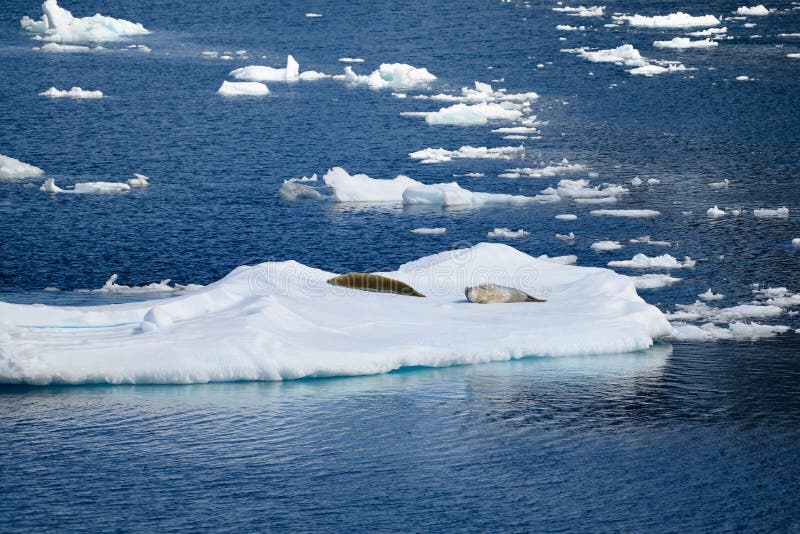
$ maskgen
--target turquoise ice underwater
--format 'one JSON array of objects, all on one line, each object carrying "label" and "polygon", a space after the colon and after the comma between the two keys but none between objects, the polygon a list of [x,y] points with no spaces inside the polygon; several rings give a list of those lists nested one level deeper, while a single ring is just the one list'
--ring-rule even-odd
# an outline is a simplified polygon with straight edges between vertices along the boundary
[{"label": "turquoise ice underwater", "polygon": [[[262,5],[250,2],[193,6],[75,2],[60,5],[80,18],[96,13],[140,24],[151,32],[108,42],[81,42],[68,35],[42,41],[19,25],[22,17],[40,18],[41,3],[13,1],[2,9],[0,56],[5,74],[0,109],[10,126],[0,136],[0,186],[0,339],[4,382],[184,382],[379,373],[407,365],[443,365],[542,354],[521,360],[338,379],[161,387],[3,388],[1,512],[10,528],[186,528],[365,529],[666,530],[797,529],[797,252],[798,91],[800,11],[789,1],[751,10],[723,2],[605,5],[605,9],[563,10],[578,4],[496,2],[451,3]],[[456,262],[462,277],[473,271],[548,294],[548,307],[515,312],[465,304],[462,289],[448,286],[419,308],[388,295],[319,295],[321,276],[352,270],[389,273],[440,252]],[[91,318],[61,306],[123,305]],[[227,96],[217,92],[224,83],[241,90],[269,88],[264,96]],[[398,271],[438,289],[442,272]],[[252,359],[292,339],[285,361]],[[170,329],[182,332],[164,354],[148,350],[144,338],[161,347]],[[126,324],[112,328],[19,328],[98,325],[112,315]],[[409,176],[399,191],[356,174],[383,180]],[[652,217],[621,218],[600,210],[633,210]],[[577,255],[577,268],[535,259],[543,255],[567,262]],[[109,345],[126,349],[117,360],[102,357]],[[343,342],[366,315],[373,323]],[[653,338],[663,339],[643,353],[613,353],[648,346]],[[233,341],[209,335],[213,330],[234,332]],[[206,351],[198,364],[188,339]],[[234,270],[239,286],[218,282]],[[622,276],[635,276],[638,298]],[[240,265],[252,265],[251,288]],[[210,514],[199,496],[218,504]],[[287,201],[295,192],[315,199]]]}]

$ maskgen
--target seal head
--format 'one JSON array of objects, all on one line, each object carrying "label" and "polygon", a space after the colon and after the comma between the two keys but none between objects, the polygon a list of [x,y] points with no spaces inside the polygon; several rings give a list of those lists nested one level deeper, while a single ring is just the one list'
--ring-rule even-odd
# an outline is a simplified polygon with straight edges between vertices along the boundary
[{"label": "seal head", "polygon": [[532,302],[547,302],[544,300],[538,299],[520,290],[510,287],[493,284],[482,284],[465,288],[465,296],[469,302],[482,304],[501,303]]},{"label": "seal head", "polygon": [[402,295],[420,297],[426,297],[404,282],[386,277],[368,273],[350,272],[346,274],[337,276],[328,280],[327,283],[331,285],[372,292],[391,293]]}]

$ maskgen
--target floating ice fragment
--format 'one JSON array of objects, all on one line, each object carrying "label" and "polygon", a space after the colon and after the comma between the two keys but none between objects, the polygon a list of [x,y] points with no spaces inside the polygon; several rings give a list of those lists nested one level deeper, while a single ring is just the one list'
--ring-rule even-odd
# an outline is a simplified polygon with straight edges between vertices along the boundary
[{"label": "floating ice fragment", "polygon": [[447,162],[457,158],[478,159],[501,159],[508,160],[521,155],[525,151],[524,146],[514,147],[499,147],[493,148],[467,146],[463,146],[456,150],[449,150],[441,148],[428,148],[414,152],[408,154],[410,158],[419,160],[424,164],[429,164]]},{"label": "floating ice fragment", "polygon": [[349,63],[363,63],[365,59],[359,58],[341,57],[343,58],[339,58],[338,62]]},{"label": "floating ice fragment", "polygon": [[631,260],[620,260],[607,262],[609,267],[636,268],[661,268],[665,269],[678,268],[690,268],[695,266],[696,262],[686,255],[683,263],[672,256],[668,254],[652,257],[639,253],[634,256]]},{"label": "floating ice fragment", "polygon": [[497,238],[510,239],[523,237],[529,235],[529,232],[522,229],[517,230],[513,231],[508,228],[493,228],[495,229],[487,233],[487,237],[492,238]]},{"label": "floating ice fragment", "polygon": [[629,242],[633,244],[645,244],[649,245],[669,247],[673,244],[671,242],[667,241],[652,240],[650,236],[641,236],[641,237],[629,239]]},{"label": "floating ice fragment", "polygon": [[310,186],[290,180],[285,180],[276,195],[282,200],[291,202],[301,200],[321,200],[326,197],[316,189]]},{"label": "floating ice fragment", "polygon": [[738,15],[751,16],[764,16],[769,15],[769,10],[763,5],[751,6],[753,7],[742,6],[737,9],[735,13]]},{"label": "floating ice fragment", "polygon": [[707,216],[713,218],[717,218],[722,217],[726,214],[724,210],[720,209],[715,205],[707,210]]},{"label": "floating ice fragment", "polygon": [[269,89],[265,84],[258,82],[234,82],[224,81],[217,92],[226,96],[259,96],[269,94]]},{"label": "floating ice fragment", "polygon": [[121,193],[130,191],[131,187],[127,183],[109,182],[90,182],[76,183],[73,188],[63,189],[57,186],[52,178],[46,179],[39,190],[43,192],[55,194],[58,193],[81,194],[102,193]]},{"label": "floating ice fragment", "polygon": [[785,218],[789,216],[789,210],[785,207],[774,209],[753,209],[753,215],[758,218]]},{"label": "floating ice fragment", "polygon": [[134,173],[134,178],[128,179],[127,184],[132,187],[145,187],[149,186],[149,178],[145,175]]},{"label": "floating ice fragment", "polygon": [[292,55],[287,55],[286,68],[276,68],[265,66],[252,65],[235,69],[228,74],[238,80],[257,82],[293,82],[299,79],[299,65]]},{"label": "floating ice fragment", "polygon": [[616,210],[604,209],[592,210],[591,215],[602,216],[629,217],[655,217],[661,214],[659,211],[646,209],[620,209]]},{"label": "floating ice fragment", "polygon": [[437,78],[425,68],[419,68],[406,64],[397,63],[389,64],[383,63],[379,68],[368,75],[357,75],[350,66],[345,67],[344,81],[352,85],[365,85],[374,90],[385,89],[393,89],[408,90],[426,87]]},{"label": "floating ice fragment", "polygon": [[581,5],[576,7],[570,7],[566,6],[562,7],[555,7],[551,9],[554,11],[567,13],[572,16],[589,17],[599,17],[604,16],[605,6],[594,6],[586,7]]},{"label": "floating ice fragment", "polygon": [[554,217],[558,220],[567,221],[573,221],[578,219],[577,215],[571,214],[559,214]]},{"label": "floating ice fragment", "polygon": [[574,232],[569,232],[569,234],[562,234],[556,233],[555,235],[556,239],[563,241],[572,241],[576,238]]},{"label": "floating ice fragment", "polygon": [[668,286],[683,280],[667,274],[645,274],[643,275],[630,277],[634,282],[636,289],[656,289]]},{"label": "floating ice fragment", "polygon": [[463,126],[484,125],[491,121],[514,121],[522,117],[523,113],[516,104],[483,103],[470,105],[460,103],[451,106],[442,108],[434,112],[402,113],[405,116],[422,116],[429,125],[452,125]]},{"label": "floating ice fragment", "polygon": [[305,17],[310,18],[317,18],[322,17],[322,14],[316,13],[307,13],[306,12]]},{"label": "floating ice fragment", "polygon": [[723,189],[728,187],[730,183],[728,179],[724,179],[723,181],[708,183],[708,187],[712,189]]},{"label": "floating ice fragment", "polygon": [[636,14],[632,16],[627,15],[615,16],[613,20],[620,21],[627,21],[629,25],[636,27],[657,28],[682,28],[705,27],[717,26],[720,22],[718,18],[712,15],[694,16],[681,12],[671,14],[649,17]]},{"label": "floating ice fragment", "polygon": [[35,177],[41,176],[44,172],[43,170],[35,166],[23,162],[11,157],[0,154],[0,180],[11,180]]},{"label": "floating ice fragment", "polygon": [[710,288],[705,292],[698,295],[698,298],[708,301],[720,300],[724,299],[724,295],[720,293],[714,293]]},{"label": "floating ice fragment", "polygon": [[31,33],[35,34],[36,38],[54,42],[95,42],[116,41],[125,36],[142,35],[151,33],[140,24],[97,14],[90,17],[76,18],[67,10],[62,8],[57,4],[57,0],[45,0],[42,6],[43,14],[38,22],[25,15],[20,21],[22,28]]},{"label": "floating ice fragment", "polygon": [[681,37],[676,37],[668,41],[654,41],[653,45],[658,48],[680,49],[703,48],[709,48],[718,46],[719,42],[708,39],[694,40]]},{"label": "floating ice fragment", "polygon": [[591,245],[591,249],[597,251],[609,251],[618,250],[624,247],[617,241],[613,241],[607,240],[605,241],[600,241],[596,242]]},{"label": "floating ice fragment", "polygon": [[99,99],[104,97],[103,92],[98,90],[93,91],[89,90],[84,90],[79,87],[72,87],[69,91],[65,90],[59,90],[54,87],[52,87],[45,91],[38,94],[39,96],[43,96],[51,98],[61,98],[84,99]]},{"label": "floating ice fragment", "polygon": [[411,229],[411,233],[427,235],[440,235],[446,233],[446,228],[442,227],[427,228],[424,227],[420,228]]}]

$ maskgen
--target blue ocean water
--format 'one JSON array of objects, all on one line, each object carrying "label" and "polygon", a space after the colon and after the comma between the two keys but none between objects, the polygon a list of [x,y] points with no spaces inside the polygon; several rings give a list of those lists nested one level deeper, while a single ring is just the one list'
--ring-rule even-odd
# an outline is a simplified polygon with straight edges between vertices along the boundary
[{"label": "blue ocean water", "polygon": [[[16,182],[0,182],[0,299],[14,302],[105,303],[123,298],[72,292],[100,286],[114,272],[129,286],[170,278],[179,283],[210,283],[240,264],[290,259],[329,270],[388,270],[427,254],[480,242],[497,225],[531,232],[511,244],[530,254],[577,254],[581,265],[601,266],[654,248],[630,244],[618,252],[597,254],[588,247],[598,239],[624,240],[642,235],[677,242],[667,252],[699,260],[679,284],[641,295],[666,311],[710,287],[726,295],[725,306],[749,300],[753,282],[798,289],[798,179],[800,155],[800,59],[800,39],[777,35],[800,32],[800,12],[791,1],[768,4],[779,11],[766,17],[726,22],[731,37],[712,50],[655,50],[651,41],[683,35],[683,31],[606,28],[614,12],[665,14],[681,10],[727,16],[739,4],[728,2],[609,2],[602,20],[552,12],[553,2],[448,1],[267,3],[244,0],[220,3],[77,1],[62,4],[79,17],[97,12],[142,23],[154,33],[125,42],[147,44],[153,52],[41,53],[18,26],[22,15],[40,16],[39,1],[5,0],[0,11],[0,152],[45,169],[61,185],[98,180],[122,181],[136,171],[152,177],[152,186],[123,195],[47,195]],[[798,530],[798,346],[794,333],[755,343],[663,344],[646,354],[582,358],[544,359],[437,370],[414,369],[384,376],[285,383],[166,387],[8,388],[0,390],[0,515],[5,529],[406,530]],[[486,127],[431,127],[400,112],[434,110],[440,105],[324,80],[290,85],[271,83],[268,98],[225,99],[215,92],[231,69],[249,64],[281,66],[292,53],[304,69],[340,74],[343,56],[365,58],[355,71],[366,74],[383,62],[409,63],[437,74],[436,93],[490,80],[512,92],[537,91],[543,138],[527,141],[524,161],[465,160],[423,166],[406,155],[421,148],[512,145]],[[324,172],[335,165],[385,179],[402,173],[433,184],[473,171],[486,176],[456,178],[471,190],[533,195],[559,179],[498,179],[503,169],[565,159],[585,165],[608,183],[657,178],[661,183],[634,188],[614,208],[655,208],[663,214],[651,220],[590,217],[588,207],[561,204],[452,210],[280,202],[274,194],[285,178]],[[621,66],[592,64],[561,49],[614,47],[631,42],[648,57],[679,60],[692,70],[648,78],[628,75]],[[704,212],[713,206],[791,209],[789,219],[730,217],[709,221]],[[52,86],[103,90],[107,97],[97,101],[49,100],[36,95]],[[247,50],[251,60],[205,59],[201,51]],[[443,237],[410,234],[418,226],[447,226]],[[588,25],[586,32],[557,32],[555,24]],[[579,213],[575,223],[558,222],[555,213]],[[571,230],[579,237],[572,245],[553,237]],[[713,192],[706,184],[727,179],[731,187]],[[800,328],[793,315],[779,321]]]}]

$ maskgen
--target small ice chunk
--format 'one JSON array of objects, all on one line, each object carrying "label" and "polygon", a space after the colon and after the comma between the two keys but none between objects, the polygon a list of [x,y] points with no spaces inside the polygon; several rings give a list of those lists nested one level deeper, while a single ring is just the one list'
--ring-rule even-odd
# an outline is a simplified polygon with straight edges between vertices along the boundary
[{"label": "small ice chunk", "polygon": [[645,244],[649,245],[669,247],[673,244],[671,242],[667,241],[652,240],[650,236],[641,236],[641,237],[629,239],[629,242],[633,244]]},{"label": "small ice chunk", "polygon": [[45,91],[38,94],[39,96],[43,96],[51,98],[61,98],[84,99],[99,99],[104,97],[103,92],[99,90],[92,91],[90,90],[84,90],[79,87],[72,87],[69,91],[65,90],[59,90],[54,87],[52,87]]},{"label": "small ice chunk", "polygon": [[411,229],[411,233],[417,234],[432,235],[440,235],[446,233],[446,228],[442,227],[436,227],[430,228],[423,227],[419,228]]},{"label": "small ice chunk", "polygon": [[750,80],[749,76],[745,75],[740,75],[740,76],[735,77],[736,81],[748,81]]},{"label": "small ice chunk", "polygon": [[605,6],[590,6],[588,7],[581,5],[580,6],[574,7],[565,6],[552,8],[553,11],[566,13],[572,16],[587,17],[603,17],[605,10]]},{"label": "small ice chunk", "polygon": [[636,186],[641,186],[642,184],[642,179],[637,176],[631,180],[631,185]]},{"label": "small ice chunk", "polygon": [[658,48],[680,49],[703,48],[710,48],[718,46],[719,42],[708,39],[696,40],[692,40],[688,38],[680,37],[676,37],[668,41],[654,41],[653,45]]},{"label": "small ice chunk", "polygon": [[729,184],[730,183],[728,179],[724,179],[723,181],[708,183],[708,187],[712,189],[721,189],[728,188]]},{"label": "small ice chunk", "polygon": [[428,148],[414,152],[408,154],[410,158],[418,160],[424,164],[432,164],[436,163],[449,162],[456,158],[460,159],[464,158],[469,159],[501,159],[508,160],[521,155],[525,150],[524,146],[514,147],[510,146],[504,147],[489,148],[485,147],[474,147],[467,145],[455,150],[449,150],[442,148]]},{"label": "small ice chunk", "polygon": [[793,238],[792,241],[792,245],[797,246],[795,247],[800,247],[800,238]]},{"label": "small ice chunk", "polygon": [[577,215],[573,214],[559,214],[554,217],[558,220],[567,221],[573,221],[578,219]]},{"label": "small ice chunk", "polygon": [[277,193],[278,198],[282,200],[291,202],[301,200],[321,200],[325,197],[318,190],[312,187],[296,181],[286,180],[279,189]]},{"label": "small ice chunk", "polygon": [[226,96],[261,96],[269,93],[269,89],[265,84],[258,82],[232,82],[224,81],[217,92]]},{"label": "small ice chunk", "polygon": [[147,187],[149,184],[149,178],[143,174],[134,173],[134,178],[128,179],[127,184],[132,187]]},{"label": "small ice chunk", "polygon": [[418,68],[407,64],[395,63],[389,64],[384,62],[379,68],[368,75],[357,75],[350,66],[345,67],[344,81],[351,85],[365,85],[374,90],[385,89],[393,89],[408,90],[426,87],[437,78],[425,68]]},{"label": "small ice chunk", "polygon": [[683,280],[681,278],[677,278],[667,274],[645,274],[643,275],[630,277],[634,282],[636,289],[656,289],[668,286]]},{"label": "small ice chunk", "polygon": [[707,216],[711,218],[718,218],[722,217],[726,215],[726,213],[724,210],[720,209],[715,205],[707,210]]},{"label": "small ice chunk", "polygon": [[461,126],[484,125],[491,121],[515,121],[524,115],[517,106],[509,106],[496,103],[482,103],[470,105],[460,103],[447,107],[441,108],[435,112],[424,112],[424,119],[430,125],[456,125]]},{"label": "small ice chunk", "polygon": [[753,215],[758,218],[785,218],[789,216],[789,209],[785,207],[774,209],[753,209]]},{"label": "small ice chunk", "polygon": [[713,15],[693,16],[680,11],[672,14],[649,17],[636,14],[631,16],[627,15],[615,16],[613,20],[620,21],[626,21],[630,26],[650,28],[683,28],[706,27],[716,26],[720,24],[720,20]]},{"label": "small ice chunk", "polygon": [[718,293],[714,293],[710,288],[705,292],[698,295],[698,298],[707,301],[721,300],[725,298],[724,294]]},{"label": "small ice chunk", "polygon": [[228,74],[238,80],[254,82],[293,82],[299,79],[300,75],[299,70],[299,65],[292,55],[287,55],[286,68],[275,68],[267,66],[252,65],[235,69]]},{"label": "small ice chunk", "polygon": [[0,180],[14,180],[41,176],[44,172],[43,170],[35,166],[23,162],[11,157],[0,154]]},{"label": "small ice chunk", "polygon": [[750,16],[764,16],[769,15],[769,11],[763,4],[750,7],[744,6],[739,7],[735,12],[737,15]]},{"label": "small ice chunk", "polygon": [[305,17],[310,18],[317,18],[322,17],[322,14],[316,13],[307,13],[306,12]]},{"label": "small ice chunk", "polygon": [[59,187],[54,183],[54,179],[51,178],[46,180],[40,188],[40,191],[53,194],[60,193],[80,194],[103,193],[121,193],[130,191],[131,187],[127,183],[107,182],[90,182],[76,183],[72,189],[63,189]]},{"label": "small ice chunk", "polygon": [[652,257],[639,253],[634,256],[631,260],[620,260],[607,262],[609,267],[634,268],[661,268],[665,269],[678,268],[690,268],[695,266],[696,262],[686,255],[683,263],[672,256],[668,254]]},{"label": "small ice chunk", "polygon": [[363,63],[365,59],[359,58],[341,57],[343,58],[339,58],[338,62],[349,63]]},{"label": "small ice chunk", "polygon": [[487,237],[492,238],[497,238],[510,239],[523,237],[529,235],[529,232],[521,229],[514,231],[504,227],[505,228],[494,228],[494,230],[487,233]]},{"label": "small ice chunk", "polygon": [[592,210],[590,214],[597,216],[634,217],[632,218],[643,217],[641,218],[650,217],[655,217],[660,215],[659,211],[647,209],[620,209],[616,210],[604,209]]},{"label": "small ice chunk", "polygon": [[576,238],[574,232],[569,232],[568,234],[564,234],[556,233],[555,235],[556,239],[563,241],[572,241]]},{"label": "small ice chunk", "polygon": [[624,247],[617,241],[606,240],[596,242],[591,245],[591,249],[597,251],[609,251],[618,250]]}]

